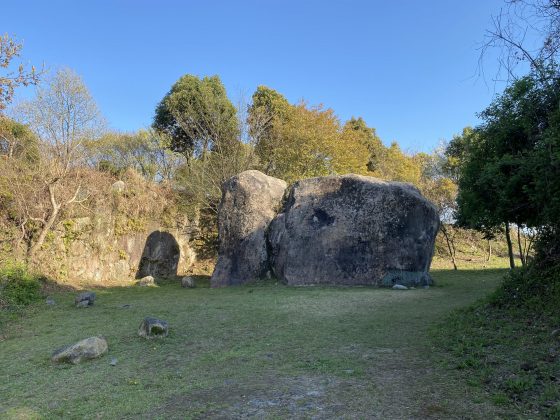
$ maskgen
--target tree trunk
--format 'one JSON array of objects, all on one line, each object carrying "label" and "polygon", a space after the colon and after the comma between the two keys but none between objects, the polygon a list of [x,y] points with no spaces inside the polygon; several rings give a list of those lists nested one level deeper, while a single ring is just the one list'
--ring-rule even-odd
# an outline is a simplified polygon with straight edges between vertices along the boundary
[{"label": "tree trunk", "polygon": [[507,220],[505,223],[505,232],[508,248],[508,252],[510,265],[510,269],[514,269],[515,267],[515,263],[513,253],[513,247],[511,238],[510,233],[510,228],[509,223]]},{"label": "tree trunk", "polygon": [[52,208],[49,216],[43,224],[41,230],[37,239],[33,245],[28,249],[27,257],[27,261],[31,262],[36,253],[37,250],[40,249],[48,233],[54,224],[56,220],[61,207],[61,205],[56,203],[54,192],[52,185],[49,185],[48,187],[50,198]]},{"label": "tree trunk", "polygon": [[454,270],[458,270],[456,263],[455,252],[455,248],[453,240],[450,237],[444,224],[442,222],[441,224],[441,230],[446,240],[449,252],[454,269]]},{"label": "tree trunk", "polygon": [[517,239],[519,251],[519,255],[522,266],[525,266],[526,262],[524,256],[524,251],[521,243],[521,239],[520,228],[518,224],[517,227]]},{"label": "tree trunk", "polygon": [[492,248],[491,241],[492,240],[488,239],[488,254],[486,260],[488,262],[490,261],[492,254]]}]

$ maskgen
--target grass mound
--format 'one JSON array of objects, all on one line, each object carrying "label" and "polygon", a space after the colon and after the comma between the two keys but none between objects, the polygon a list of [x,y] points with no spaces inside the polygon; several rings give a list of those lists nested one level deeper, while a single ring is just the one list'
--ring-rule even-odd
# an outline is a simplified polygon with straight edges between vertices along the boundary
[{"label": "grass mound", "polygon": [[437,340],[449,352],[447,362],[453,368],[465,371],[472,386],[485,388],[491,392],[496,403],[507,405],[514,404],[524,413],[560,419],[560,267],[538,269],[533,266],[507,274],[501,286],[487,299],[469,308],[456,312],[446,319],[437,334]]}]

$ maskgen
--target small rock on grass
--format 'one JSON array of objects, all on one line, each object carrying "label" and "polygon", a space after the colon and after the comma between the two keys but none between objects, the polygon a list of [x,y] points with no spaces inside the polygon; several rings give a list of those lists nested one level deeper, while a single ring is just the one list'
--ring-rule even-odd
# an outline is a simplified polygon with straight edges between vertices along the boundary
[{"label": "small rock on grass", "polygon": [[155,286],[155,280],[153,276],[145,276],[137,281],[136,284],[138,286]]},{"label": "small rock on grass", "polygon": [[75,298],[75,306],[78,307],[85,307],[92,306],[94,303],[96,296],[95,292],[87,291],[86,292],[82,292],[78,294]]},{"label": "small rock on grass", "polygon": [[195,281],[193,277],[189,276],[186,276],[181,279],[181,286],[184,288],[194,288],[195,286]]},{"label": "small rock on grass", "polygon": [[553,337],[557,337],[560,338],[560,328],[558,329],[556,329],[551,332],[551,336]]},{"label": "small rock on grass", "polygon": [[51,305],[51,306],[56,304],[55,300],[53,298],[49,297],[46,298],[46,303],[47,305]]},{"label": "small rock on grass", "polygon": [[112,359],[111,357],[110,364],[112,366],[116,366],[118,362],[118,359],[113,357]]},{"label": "small rock on grass", "polygon": [[142,322],[138,330],[138,335],[145,338],[149,339],[156,338],[162,338],[168,336],[168,322],[156,318],[150,317],[146,317]]},{"label": "small rock on grass", "polygon": [[51,357],[52,361],[57,363],[68,362],[73,364],[77,364],[85,360],[97,358],[108,352],[108,344],[104,337],[99,336],[97,337],[90,337],[73,344],[65,346],[54,351]]},{"label": "small rock on grass", "polygon": [[394,285],[393,285],[392,289],[397,290],[408,290],[408,287],[400,284],[396,284]]}]

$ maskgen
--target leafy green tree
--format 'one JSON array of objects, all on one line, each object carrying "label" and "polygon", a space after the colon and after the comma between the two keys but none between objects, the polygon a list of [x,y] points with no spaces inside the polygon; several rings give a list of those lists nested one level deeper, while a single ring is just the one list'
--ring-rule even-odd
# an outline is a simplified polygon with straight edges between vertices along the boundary
[{"label": "leafy green tree", "polygon": [[312,108],[303,102],[293,106],[280,94],[274,90],[260,85],[253,95],[248,120],[255,143],[255,152],[259,159],[262,170],[266,173],[292,182],[298,179],[316,176],[345,173],[354,173],[363,174],[367,173],[367,166],[370,153],[368,147],[370,143],[375,143],[375,131],[367,127],[361,119],[354,119],[343,127],[331,109],[325,109],[320,106]]},{"label": "leafy green tree", "polygon": [[280,126],[287,124],[292,107],[284,96],[272,89],[265,86],[259,86],[252,96],[252,102],[249,108],[247,122],[249,126],[249,133],[254,142],[255,148],[255,152],[260,161],[262,169],[268,174],[272,174],[276,171],[275,167],[277,159],[277,153],[281,152],[283,139],[280,134]]},{"label": "leafy green tree", "polygon": [[31,131],[29,127],[6,117],[0,115],[0,154],[5,156],[9,159],[14,158],[22,159],[29,162],[36,162],[40,157],[38,140],[36,135]]},{"label": "leafy green tree", "polygon": [[134,133],[108,133],[98,140],[87,143],[91,163],[98,168],[112,173],[118,176],[130,168],[141,174],[145,179],[153,181],[171,181],[179,167],[184,164],[184,158],[181,154],[169,150],[169,137],[163,133],[158,133],[153,130],[140,130]]},{"label": "leafy green tree", "polygon": [[155,129],[170,136],[172,150],[184,154],[188,160],[200,157],[204,160],[209,151],[218,147],[224,148],[238,141],[239,135],[239,125],[236,109],[228,98],[224,86],[218,76],[199,78],[192,75],[184,75],[175,83],[157,106],[153,124]]},{"label": "leafy green tree", "polygon": [[367,169],[373,173],[379,165],[379,160],[382,158],[384,147],[374,128],[368,127],[365,121],[360,117],[356,119],[353,117],[346,122],[343,129],[346,131],[353,130],[359,135],[361,143],[366,147],[369,153],[369,158],[367,164]]},{"label": "leafy green tree", "polygon": [[[554,200],[548,193],[538,198],[535,187],[541,183],[540,178],[549,179],[555,168],[553,155],[554,143],[557,139],[552,135],[555,124],[553,117],[558,109],[559,92],[558,83],[542,82],[540,77],[527,76],[516,81],[481,114],[483,122],[475,131],[466,145],[466,157],[460,172],[458,202],[459,206],[458,219],[462,224],[489,232],[501,225],[505,231],[510,255],[510,266],[514,268],[513,249],[510,233],[510,227],[513,223],[519,227],[538,228],[553,221],[543,216]],[[546,190],[551,191],[553,182]],[[549,138],[553,143],[546,143]],[[518,231],[518,245],[520,240]]]}]

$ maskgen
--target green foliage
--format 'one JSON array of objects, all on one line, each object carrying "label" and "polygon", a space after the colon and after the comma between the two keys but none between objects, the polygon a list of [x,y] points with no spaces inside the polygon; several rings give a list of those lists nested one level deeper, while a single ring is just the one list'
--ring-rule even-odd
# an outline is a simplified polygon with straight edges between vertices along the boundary
[{"label": "green foliage", "polygon": [[282,95],[271,89],[260,86],[253,96],[253,103],[249,109],[249,130],[255,141],[255,153],[259,158],[263,172],[290,182],[304,178],[334,174],[351,173],[366,174],[370,152],[369,148],[376,140],[374,129],[369,129],[361,119],[354,119],[342,127],[333,110],[316,107],[310,107],[303,103],[291,106]]},{"label": "green foliage", "polygon": [[346,131],[353,131],[357,133],[361,142],[367,149],[369,153],[369,159],[367,163],[367,169],[373,173],[378,168],[383,156],[384,147],[374,128],[368,127],[366,123],[361,117],[357,118],[357,119],[353,117],[345,123],[343,129]]},{"label": "green foliage", "polygon": [[0,269],[0,307],[6,308],[24,306],[34,302],[41,298],[41,284],[39,278],[29,272],[26,266],[20,263],[9,263]]},{"label": "green foliage", "polygon": [[453,157],[459,156],[462,163],[459,176],[458,219],[463,225],[490,230],[505,222],[511,222],[532,227],[554,224],[559,220],[560,212],[559,200],[555,193],[560,192],[560,167],[557,162],[560,155],[559,118],[560,81],[543,83],[532,76],[527,76],[515,82],[485,110],[481,114],[484,123],[473,132],[468,132],[453,141],[448,150]]},{"label": "green foliage", "polygon": [[35,134],[25,125],[12,120],[4,116],[0,115],[0,154],[12,158],[16,158],[30,164],[36,163],[40,159],[39,142]]},{"label": "green foliage", "polygon": [[237,139],[239,132],[237,116],[237,111],[227,96],[225,88],[218,76],[206,77],[202,79],[192,75],[184,75],[173,85],[171,89],[157,106],[153,126],[157,130],[163,132],[170,136],[172,150],[182,153],[188,158],[202,156],[215,147],[217,143],[231,142]]},{"label": "green foliage", "polygon": [[510,272],[505,278],[503,284],[492,296],[490,302],[494,305],[501,308],[516,308],[531,312],[537,313],[541,315],[554,316],[560,316],[560,264],[541,266],[535,264],[531,264],[524,268]]},{"label": "green foliage", "polygon": [[134,133],[108,133],[98,140],[85,143],[91,157],[92,163],[96,164],[100,170],[121,178],[127,170],[132,169],[139,173],[146,179],[152,181],[171,180],[179,166],[184,163],[184,158],[179,154],[169,150],[170,140],[167,135],[149,130],[140,130]]}]

